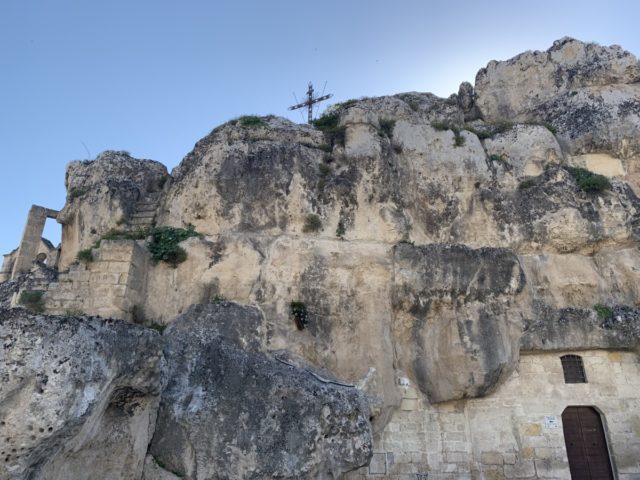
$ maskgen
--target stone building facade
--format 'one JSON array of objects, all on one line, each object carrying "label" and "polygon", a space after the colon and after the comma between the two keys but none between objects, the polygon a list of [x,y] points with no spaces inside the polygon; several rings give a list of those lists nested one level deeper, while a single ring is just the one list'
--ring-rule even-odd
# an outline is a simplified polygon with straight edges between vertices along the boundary
[{"label": "stone building facade", "polygon": [[[578,352],[522,353],[518,366],[509,379],[493,393],[483,398],[455,401],[432,405],[419,399],[412,386],[404,386],[404,398],[400,409],[396,412],[376,443],[374,456],[370,466],[348,475],[349,480],[374,479],[412,480],[421,479],[455,480],[466,479],[570,479],[571,475],[564,433],[563,413],[573,407],[589,407],[597,412],[603,425],[613,477],[622,480],[637,480],[640,476],[640,363],[636,353],[623,351],[588,350]],[[568,354],[575,354],[582,358],[587,381],[583,383],[565,383],[561,357]]]}]

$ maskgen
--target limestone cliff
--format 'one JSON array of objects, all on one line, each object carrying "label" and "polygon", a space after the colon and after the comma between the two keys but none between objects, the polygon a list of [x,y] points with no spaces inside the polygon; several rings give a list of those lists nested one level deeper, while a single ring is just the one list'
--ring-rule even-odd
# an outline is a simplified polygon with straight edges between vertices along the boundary
[{"label": "limestone cliff", "polygon": [[[370,461],[373,442],[387,434],[387,420],[409,400],[430,405],[490,395],[512,376],[522,353],[590,349],[640,351],[640,199],[640,62],[626,51],[562,38],[546,52],[528,52],[478,71],[475,86],[465,83],[448,99],[417,92],[349,101],[334,106],[314,125],[298,125],[280,117],[242,117],[220,126],[204,137],[170,174],[157,162],[134,159],[124,152],[106,152],[93,161],[72,162],[67,169],[68,200],[58,217],[63,226],[62,252],[54,278],[38,284],[38,270],[0,286],[15,305],[21,292],[42,289],[42,308],[61,315],[70,310],[114,316],[165,330],[162,340],[137,325],[73,319],[74,328],[117,329],[122,338],[146,338],[160,360],[149,369],[158,377],[168,376],[167,388],[122,384],[148,399],[134,433],[107,416],[121,373],[115,366],[94,415],[78,422],[74,416],[56,412],[64,437],[25,444],[26,453],[0,467],[0,478],[63,478],[64,471],[79,471],[89,455],[120,456],[92,425],[107,422],[138,446],[126,454],[132,472],[103,478],[141,478],[144,461],[144,478],[335,478]],[[29,375],[20,373],[19,389],[0,383],[0,404],[24,410],[31,376],[37,380],[42,364],[28,360]],[[181,261],[163,262],[154,249],[162,227],[186,230]],[[3,311],[0,326],[14,328],[37,320],[40,337],[46,338],[45,318]],[[64,394],[76,398],[87,381],[81,376],[77,389]],[[55,443],[55,455],[43,463],[43,453]],[[11,424],[17,435],[30,435]]]}]

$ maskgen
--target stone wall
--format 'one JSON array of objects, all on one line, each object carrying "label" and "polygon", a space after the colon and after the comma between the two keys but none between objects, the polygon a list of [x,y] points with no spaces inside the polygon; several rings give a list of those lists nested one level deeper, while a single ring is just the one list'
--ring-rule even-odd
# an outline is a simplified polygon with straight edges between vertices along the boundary
[{"label": "stone wall", "polygon": [[[601,413],[611,454],[612,466],[619,480],[638,479],[640,474],[640,380],[640,364],[635,353],[616,351],[591,350],[577,353],[583,358],[588,383],[565,384],[560,358],[565,352],[522,354],[517,370],[498,390],[485,398],[431,405],[421,400],[412,387],[403,385],[404,399],[374,446],[374,456],[370,466],[348,475],[349,480],[376,479],[415,480],[428,473],[428,479],[570,479],[561,415],[567,406],[592,406]],[[546,417],[557,420],[558,428],[550,428],[545,422]]]},{"label": "stone wall", "polygon": [[92,250],[93,261],[86,263],[78,263],[71,265],[68,272],[60,274],[57,282],[50,285],[45,298],[47,312],[55,314],[63,314],[71,312],[82,312],[93,315],[130,320],[139,320],[142,314],[140,302],[145,298],[145,277],[148,264],[148,252],[134,240],[110,240],[101,242],[100,247]]}]

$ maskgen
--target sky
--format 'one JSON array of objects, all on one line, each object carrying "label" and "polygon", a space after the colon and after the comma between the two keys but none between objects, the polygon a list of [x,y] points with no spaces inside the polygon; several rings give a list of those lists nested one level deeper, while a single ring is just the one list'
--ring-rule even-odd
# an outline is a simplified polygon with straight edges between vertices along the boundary
[{"label": "sky", "polygon": [[[640,4],[637,0],[579,1],[511,1],[325,0],[319,3],[303,0],[54,0],[0,0],[0,214],[2,218],[0,253],[7,253],[18,246],[29,208],[33,204],[61,210],[65,200],[65,165],[72,160],[92,159],[105,150],[128,150],[134,157],[159,160],[170,169],[176,166],[200,138],[225,121],[246,114],[275,114],[303,123],[300,113],[286,110],[304,96],[309,80],[322,92],[335,94],[325,105],[353,98],[417,91],[446,96],[456,92],[461,81],[474,81],[476,72],[492,59],[505,60],[525,50],[547,50],[556,39],[568,36],[605,45],[618,44],[640,57]],[[58,244],[61,226],[48,219],[44,236]]]}]

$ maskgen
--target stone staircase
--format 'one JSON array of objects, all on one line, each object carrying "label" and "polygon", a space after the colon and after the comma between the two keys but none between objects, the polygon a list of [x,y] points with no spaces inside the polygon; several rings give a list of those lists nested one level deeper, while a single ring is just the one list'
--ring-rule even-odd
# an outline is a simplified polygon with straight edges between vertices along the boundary
[{"label": "stone staircase", "polygon": [[145,197],[144,197],[136,202],[134,211],[128,223],[129,229],[133,231],[141,230],[153,227],[155,222],[156,213],[159,206],[160,200],[161,192],[148,193]]}]

